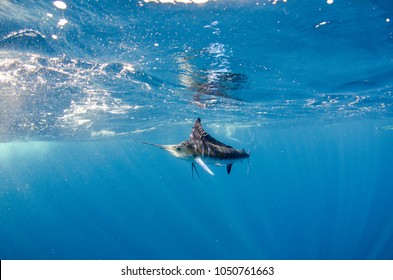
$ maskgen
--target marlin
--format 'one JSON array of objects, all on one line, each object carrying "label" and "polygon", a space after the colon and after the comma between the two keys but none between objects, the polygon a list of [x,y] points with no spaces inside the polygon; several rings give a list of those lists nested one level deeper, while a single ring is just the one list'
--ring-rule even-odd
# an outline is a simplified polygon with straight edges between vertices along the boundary
[{"label": "marlin", "polygon": [[168,145],[164,145],[142,142],[140,143],[151,145],[167,151],[172,155],[178,158],[190,161],[192,161],[192,176],[194,171],[194,169],[199,177],[199,175],[194,163],[195,162],[201,166],[205,171],[211,175],[215,175],[206,164],[214,164],[220,166],[226,166],[227,173],[230,174],[233,163],[249,158],[250,154],[244,150],[238,150],[217,140],[211,136],[203,129],[200,118],[197,119],[192,129],[188,140],[186,140],[178,144]]}]

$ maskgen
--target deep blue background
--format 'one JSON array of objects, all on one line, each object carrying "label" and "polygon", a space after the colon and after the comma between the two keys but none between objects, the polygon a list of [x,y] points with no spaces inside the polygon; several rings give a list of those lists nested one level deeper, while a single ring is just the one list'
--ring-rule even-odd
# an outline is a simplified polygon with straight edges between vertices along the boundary
[{"label": "deep blue background", "polygon": [[1,258],[37,259],[222,259],[391,259],[393,250],[393,218],[391,169],[393,132],[375,129],[374,124],[357,122],[328,127],[312,126],[293,129],[261,129],[256,132],[248,175],[246,163],[234,165],[233,172],[229,177],[223,167],[212,167],[216,175],[212,177],[200,170],[202,181],[192,181],[190,163],[173,158],[161,150],[131,142],[65,143],[10,143],[1,145],[1,220]]}]

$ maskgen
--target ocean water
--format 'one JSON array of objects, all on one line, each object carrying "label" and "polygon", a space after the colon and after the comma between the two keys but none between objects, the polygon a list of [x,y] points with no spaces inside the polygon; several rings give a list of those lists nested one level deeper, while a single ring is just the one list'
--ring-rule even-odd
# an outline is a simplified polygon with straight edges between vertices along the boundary
[{"label": "ocean water", "polygon": [[[354,1],[266,1],[211,1],[124,1],[100,0],[88,1],[0,0],[0,259],[393,259],[393,4],[389,1],[364,0]],[[208,134],[238,149],[250,150],[250,160],[234,164],[230,176],[222,166],[210,166],[215,176],[209,175],[198,166],[200,177],[192,176],[191,163],[173,157],[164,151],[137,141],[165,144],[178,143],[188,138],[193,124],[199,116]]]}]

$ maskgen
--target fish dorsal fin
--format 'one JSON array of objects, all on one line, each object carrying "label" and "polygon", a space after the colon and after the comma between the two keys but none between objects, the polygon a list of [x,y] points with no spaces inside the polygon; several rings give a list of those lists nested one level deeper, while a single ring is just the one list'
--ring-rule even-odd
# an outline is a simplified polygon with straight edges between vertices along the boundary
[{"label": "fish dorsal fin", "polygon": [[211,136],[206,132],[204,130],[201,123],[201,119],[199,118],[198,117],[194,125],[190,134],[190,139],[194,141],[205,141],[211,144],[225,147],[229,148],[233,148],[232,147],[222,143],[217,140]]},{"label": "fish dorsal fin", "polygon": [[190,139],[193,140],[202,140],[208,135],[204,130],[202,127],[201,123],[201,119],[199,118],[198,117],[193,127],[190,135]]}]

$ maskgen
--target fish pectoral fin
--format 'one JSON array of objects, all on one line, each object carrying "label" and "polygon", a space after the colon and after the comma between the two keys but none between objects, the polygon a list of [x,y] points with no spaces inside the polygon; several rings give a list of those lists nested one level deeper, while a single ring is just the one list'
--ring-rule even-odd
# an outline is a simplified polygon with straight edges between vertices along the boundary
[{"label": "fish pectoral fin", "polygon": [[195,157],[194,159],[196,163],[198,163],[205,171],[211,175],[215,175],[214,174],[207,166],[202,160],[200,157]]},{"label": "fish pectoral fin", "polygon": [[230,174],[232,167],[233,163],[229,164],[227,166],[227,170],[228,176]]}]

